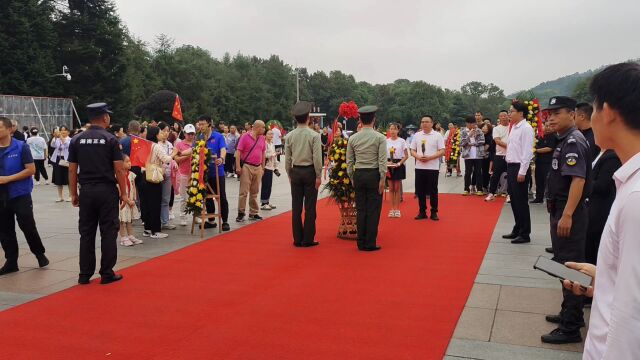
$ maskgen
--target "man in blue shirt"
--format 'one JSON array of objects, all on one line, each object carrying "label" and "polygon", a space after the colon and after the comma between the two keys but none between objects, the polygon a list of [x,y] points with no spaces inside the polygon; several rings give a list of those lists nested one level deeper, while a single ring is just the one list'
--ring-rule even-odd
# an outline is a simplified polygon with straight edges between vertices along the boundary
[{"label": "man in blue shirt", "polygon": [[[206,146],[211,151],[212,157],[212,162],[209,166],[208,177],[208,183],[215,193],[217,192],[216,179],[216,168],[219,181],[219,191],[221,207],[221,214],[223,223],[222,228],[223,231],[230,231],[230,226],[228,220],[229,209],[226,195],[225,182],[225,175],[224,166],[226,155],[226,144],[224,136],[212,128],[212,121],[210,116],[200,116],[198,119],[198,126],[200,133],[197,138],[200,139],[206,139]],[[215,202],[211,199],[207,199],[206,204],[207,212],[211,213],[215,212]],[[214,228],[217,224],[206,222],[204,228]]]},{"label": "man in blue shirt", "polygon": [[45,250],[38,232],[34,218],[31,194],[33,187],[32,176],[35,172],[35,165],[28,145],[22,141],[12,138],[11,133],[12,125],[11,120],[5,117],[0,117],[0,242],[5,254],[6,262],[0,270],[0,275],[19,271],[18,264],[19,249],[16,235],[14,218],[16,218],[19,226],[23,232],[31,251],[36,257],[40,267],[48,266],[49,261],[44,254]]}]

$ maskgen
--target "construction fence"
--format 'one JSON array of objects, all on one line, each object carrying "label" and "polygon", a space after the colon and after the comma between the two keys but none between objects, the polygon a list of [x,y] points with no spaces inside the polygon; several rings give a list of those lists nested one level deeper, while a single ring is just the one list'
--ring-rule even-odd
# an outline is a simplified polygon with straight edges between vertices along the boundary
[{"label": "construction fence", "polygon": [[42,135],[48,139],[54,128],[64,125],[70,128],[73,128],[74,115],[76,111],[72,100],[67,98],[36,97],[8,95],[0,95],[0,116],[6,117],[18,121],[20,131],[23,126],[32,127],[37,127]]}]

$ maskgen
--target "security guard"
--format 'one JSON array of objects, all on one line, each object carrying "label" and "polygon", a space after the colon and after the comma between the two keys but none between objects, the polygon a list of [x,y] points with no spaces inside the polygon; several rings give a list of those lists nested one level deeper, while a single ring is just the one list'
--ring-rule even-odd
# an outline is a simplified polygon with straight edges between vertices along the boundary
[{"label": "security guard", "polygon": [[[550,216],[550,231],[554,255],[553,260],[563,264],[568,261],[577,262],[584,262],[588,215],[585,204],[585,199],[588,194],[591,164],[589,145],[584,136],[574,125],[576,101],[570,97],[559,96],[551,98],[547,109],[550,113],[549,125],[558,135],[558,143],[553,152],[551,167],[547,181],[547,205]],[[548,315],[545,320],[554,323],[558,323],[559,327],[548,334],[541,337],[544,343],[560,344],[582,342],[580,328],[584,326],[583,307],[583,298],[563,288],[564,301],[559,315]]]},{"label": "security guard", "polygon": [[347,171],[355,188],[357,215],[358,249],[362,251],[374,251],[382,249],[376,243],[378,227],[382,204],[382,195],[384,191],[387,166],[387,160],[386,137],[374,129],[376,106],[365,106],[359,109],[360,119],[362,126],[361,130],[349,138],[347,148]]},{"label": "security guard", "polygon": [[[316,207],[318,191],[321,182],[322,160],[322,149],[320,135],[308,126],[311,103],[300,100],[294,107],[292,111],[297,123],[297,127],[287,135],[285,149],[285,168],[290,181],[292,196],[292,217],[293,245],[297,247],[310,247],[320,244],[315,241],[316,225]],[[302,219],[303,203],[305,212],[304,226]]]},{"label": "security guard", "polygon": [[[99,272],[101,276],[101,284],[108,284],[122,279],[122,275],[114,273],[113,269],[117,260],[117,247],[116,243],[119,227],[119,199],[126,202],[126,196],[123,192],[120,196],[116,183],[122,190],[126,187],[123,166],[123,157],[117,138],[105,130],[110,126],[110,117],[111,111],[106,103],[95,103],[87,106],[87,111],[91,124],[89,128],[72,139],[69,148],[69,184],[73,207],[79,207],[80,259],[80,267],[79,284],[88,284],[95,271],[96,264],[95,247],[96,230],[99,224],[101,235],[101,264]],[[80,186],[80,196],[78,196],[78,182]]]}]

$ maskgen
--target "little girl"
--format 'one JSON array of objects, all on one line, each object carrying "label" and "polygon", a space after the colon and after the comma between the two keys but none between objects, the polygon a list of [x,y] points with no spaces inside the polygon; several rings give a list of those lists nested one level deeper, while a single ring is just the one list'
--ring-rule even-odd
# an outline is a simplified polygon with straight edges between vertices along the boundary
[{"label": "little girl", "polygon": [[123,155],[123,160],[124,168],[127,172],[126,181],[126,187],[123,191],[126,195],[127,201],[121,202],[119,214],[120,224],[120,245],[125,246],[131,246],[144,243],[143,241],[138,239],[134,236],[132,223],[133,219],[137,217],[137,209],[135,201],[137,194],[135,183],[136,174],[130,171],[131,167],[131,161],[128,155]]},{"label": "little girl", "polygon": [[391,197],[391,209],[388,216],[391,217],[401,217],[401,213],[399,209],[401,198],[402,180],[406,179],[406,168],[404,164],[408,158],[408,152],[405,140],[398,137],[399,125],[393,122],[389,127],[389,133],[390,137],[387,140],[388,176],[387,178]]}]

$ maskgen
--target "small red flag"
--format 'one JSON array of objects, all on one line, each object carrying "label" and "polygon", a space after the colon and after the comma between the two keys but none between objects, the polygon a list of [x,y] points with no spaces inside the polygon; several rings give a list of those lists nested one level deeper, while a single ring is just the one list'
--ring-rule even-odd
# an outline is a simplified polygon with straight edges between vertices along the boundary
[{"label": "small red flag", "polygon": [[183,121],[183,117],[181,107],[180,100],[178,95],[176,95],[176,99],[174,105],[172,115],[172,117],[180,121]]},{"label": "small red flag", "polygon": [[131,147],[130,158],[132,166],[145,167],[149,159],[152,150],[153,142],[147,140],[136,136],[131,136]]}]

